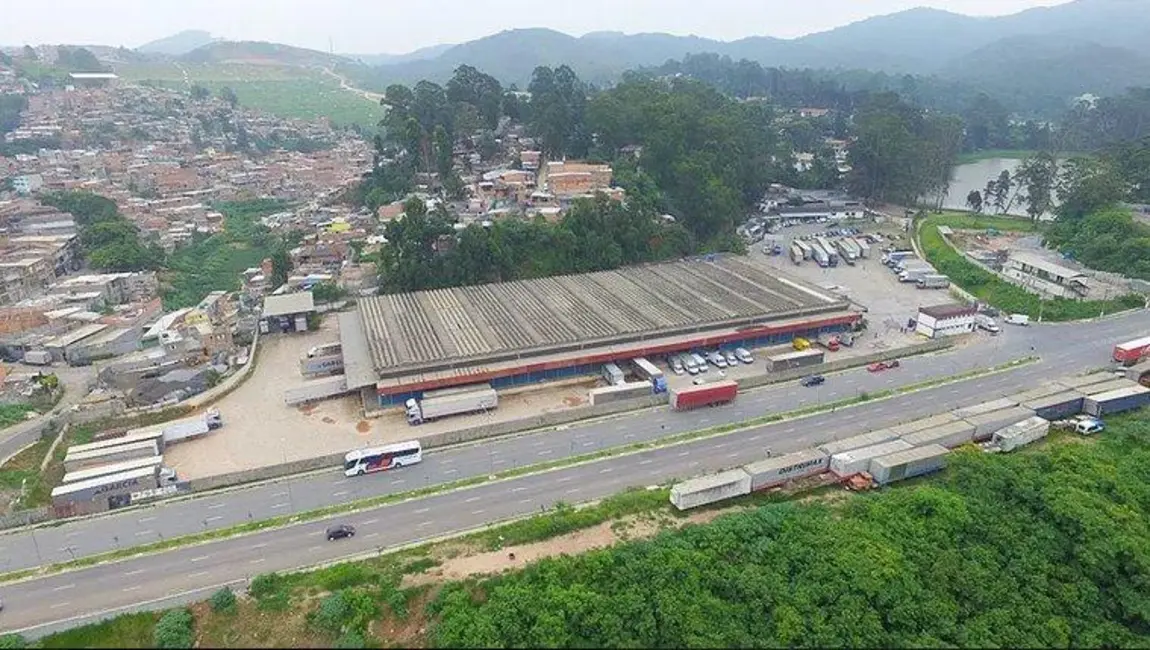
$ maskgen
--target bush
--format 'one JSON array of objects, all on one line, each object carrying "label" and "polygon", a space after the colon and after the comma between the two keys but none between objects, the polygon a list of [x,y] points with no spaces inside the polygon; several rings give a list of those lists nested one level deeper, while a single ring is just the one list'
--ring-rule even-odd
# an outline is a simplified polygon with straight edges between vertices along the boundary
[{"label": "bush", "polygon": [[350,630],[338,638],[333,647],[339,649],[349,649],[353,650],[367,648],[366,640],[361,632]]},{"label": "bush", "polygon": [[375,576],[361,563],[345,563],[324,569],[318,572],[314,580],[327,591],[334,591],[364,584]]},{"label": "bush", "polygon": [[309,623],[318,630],[334,634],[342,634],[350,631],[363,630],[371,619],[378,614],[378,608],[374,600],[369,594],[360,591],[340,590],[322,599],[318,608],[309,615]]},{"label": "bush", "polygon": [[169,648],[175,649],[190,648],[194,647],[194,639],[193,628],[194,620],[190,611],[184,608],[167,611],[157,623],[154,632],[155,647],[164,649]]},{"label": "bush", "polygon": [[228,587],[224,587],[213,594],[209,600],[210,606],[213,612],[222,613],[233,613],[236,609],[236,597],[232,590]]},{"label": "bush", "polygon": [[275,573],[257,575],[251,582],[248,591],[251,596],[256,599],[259,608],[265,610],[282,610],[288,608],[289,602],[288,583],[284,576]]},{"label": "bush", "polygon": [[26,640],[20,634],[4,634],[0,636],[0,649],[7,650],[20,650],[26,647]]}]

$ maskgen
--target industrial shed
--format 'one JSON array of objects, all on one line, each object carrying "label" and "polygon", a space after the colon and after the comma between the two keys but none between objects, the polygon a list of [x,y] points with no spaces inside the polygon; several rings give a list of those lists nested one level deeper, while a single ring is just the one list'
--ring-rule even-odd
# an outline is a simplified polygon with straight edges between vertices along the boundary
[{"label": "industrial shed", "polygon": [[260,323],[260,333],[276,333],[303,332],[308,330],[308,317],[316,312],[313,295],[310,291],[265,296]]},{"label": "industrial shed", "polygon": [[640,357],[658,359],[668,354],[706,347],[787,343],[794,337],[848,330],[862,315],[849,309],[849,302],[808,284],[759,267],[734,256],[711,256],[699,259],[622,268],[612,271],[363,298],[356,323],[341,321],[344,361],[351,390],[375,383],[380,405],[397,403],[428,390],[473,383],[490,383],[497,388],[598,372],[600,364]]}]

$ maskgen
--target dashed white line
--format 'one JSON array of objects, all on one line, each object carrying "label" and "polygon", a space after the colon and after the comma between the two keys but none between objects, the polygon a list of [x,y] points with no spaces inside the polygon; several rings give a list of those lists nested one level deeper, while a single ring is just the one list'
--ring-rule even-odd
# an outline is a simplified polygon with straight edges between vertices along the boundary
[{"label": "dashed white line", "polygon": [[218,520],[222,519],[222,516],[213,516],[211,517],[206,517],[204,521],[208,523]]},{"label": "dashed white line", "polygon": [[530,498],[525,498],[527,499],[522,499],[518,502],[521,504],[531,503],[534,500]]},{"label": "dashed white line", "polygon": [[604,468],[599,471],[600,474],[605,474],[613,471],[613,468],[609,467],[605,468]]},{"label": "dashed white line", "polygon": [[762,435],[757,434],[748,438],[749,441],[756,441],[760,439]]},{"label": "dashed white line", "polygon": [[641,465],[645,465],[649,464],[653,462],[653,459],[646,459],[641,461],[637,464]]},{"label": "dashed white line", "polygon": [[444,474],[453,474],[458,472],[458,470],[454,468],[444,470]]},{"label": "dashed white line", "polygon": [[737,458],[740,454],[740,452],[734,452],[736,453],[732,453],[727,456],[729,458]]},{"label": "dashed white line", "polygon": [[267,547],[269,543],[262,543],[254,545],[251,548],[255,549]]},{"label": "dashed white line", "polygon": [[374,532],[367,535],[366,534],[366,538],[373,538],[379,536],[380,533],[376,532]]},{"label": "dashed white line", "polygon": [[484,509],[480,509],[472,512],[471,514],[475,515],[479,515],[484,513],[485,511]]},{"label": "dashed white line", "polygon": [[518,486],[520,487],[515,487],[510,491],[515,492],[519,492],[527,490],[528,488],[524,486]]},{"label": "dashed white line", "polygon": [[333,493],[334,498],[335,497],[340,497],[345,496],[350,493],[347,491],[340,491]]},{"label": "dashed white line", "polygon": [[127,592],[135,591],[136,590],[140,589],[141,587],[140,585],[136,585],[134,586],[126,587],[122,589],[122,591]]},{"label": "dashed white line", "polygon": [[539,447],[544,445],[548,441],[544,440],[540,440],[535,442],[531,445],[534,447]]},{"label": "dashed white line", "polygon": [[417,527],[424,527],[432,525],[435,522],[431,521],[426,521],[417,525]]},{"label": "dashed white line", "polygon": [[423,508],[417,509],[413,512],[416,514],[422,514],[427,512],[431,509],[429,507],[425,507]]},{"label": "dashed white line", "polygon": [[482,497],[478,496],[474,496],[476,497],[470,497],[464,500],[465,503],[470,503],[478,501],[482,499]]},{"label": "dashed white line", "polygon": [[150,535],[154,534],[154,531],[148,530],[144,530],[146,531],[139,531],[134,534],[137,536],[143,536]]},{"label": "dashed white line", "polygon": [[258,558],[250,561],[250,564],[256,564],[264,562],[267,558]]},{"label": "dashed white line", "polygon": [[224,507],[226,504],[226,502],[218,502],[220,503],[215,503],[207,505],[207,509],[216,509]]},{"label": "dashed white line", "polygon": [[575,476],[565,476],[556,480],[557,483],[561,483],[566,482],[573,480],[574,480]]},{"label": "dashed white line", "polygon": [[577,487],[566,491],[565,494],[573,494],[578,492],[582,489]]},{"label": "dashed white line", "polygon": [[322,549],[324,547],[320,545],[316,545],[314,546],[313,546],[308,549],[310,552],[314,552]]},{"label": "dashed white line", "polygon": [[205,560],[210,559],[210,556],[199,556],[201,557],[191,558],[189,561],[193,563],[199,562]]},{"label": "dashed white line", "polygon": [[362,525],[371,525],[377,523],[378,523],[379,519],[370,519],[372,520],[367,520],[363,522],[362,521]]},{"label": "dashed white line", "polygon": [[712,448],[716,449],[720,449],[726,447],[728,443],[722,442],[718,442],[720,443],[713,443]]},{"label": "dashed white line", "polygon": [[145,572],[145,569],[139,569],[131,571],[125,573],[124,575],[127,577],[141,574]]},{"label": "dashed white line", "polygon": [[553,453],[553,450],[548,449],[546,450],[539,451],[537,455],[542,456],[549,455]]},{"label": "dashed white line", "polygon": [[396,479],[391,481],[391,485],[398,485],[402,484],[406,482],[405,479]]},{"label": "dashed white line", "polygon": [[280,504],[275,504],[271,506],[272,509],[276,509],[288,507],[291,505],[288,503],[278,503]]},{"label": "dashed white line", "polygon": [[208,575],[211,572],[205,571],[201,571],[203,572],[196,572],[188,575],[189,578],[194,578]]},{"label": "dashed white line", "polygon": [[689,455],[690,455],[691,452],[689,451],[683,451],[685,452],[681,452],[677,455],[680,457],[685,457]]},{"label": "dashed white line", "polygon": [[341,479],[334,482],[331,484],[334,486],[345,484],[348,482],[348,479],[344,478],[346,479]]},{"label": "dashed white line", "polygon": [[56,592],[74,588],[76,586],[73,582],[69,584],[59,586],[52,589]]},{"label": "dashed white line", "polygon": [[60,603],[55,603],[51,605],[50,604],[50,609],[55,609],[67,606],[70,604],[66,602],[58,602]]},{"label": "dashed white line", "polygon": [[629,433],[624,435],[624,439],[631,439],[635,438],[635,434],[631,433]]},{"label": "dashed white line", "polygon": [[581,446],[586,447],[592,446],[596,444],[595,441],[586,441],[581,443]]},{"label": "dashed white line", "polygon": [[272,493],[271,496],[276,497],[285,496],[289,495],[289,491],[282,491],[280,492]]},{"label": "dashed white line", "polygon": [[137,521],[140,523],[144,523],[148,522],[153,521],[157,518],[153,516],[154,517],[147,517],[141,518]]}]

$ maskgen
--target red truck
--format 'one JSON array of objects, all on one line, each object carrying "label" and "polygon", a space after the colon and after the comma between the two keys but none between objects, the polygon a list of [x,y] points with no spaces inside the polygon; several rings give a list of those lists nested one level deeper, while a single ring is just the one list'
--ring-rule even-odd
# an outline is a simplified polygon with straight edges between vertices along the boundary
[{"label": "red truck", "polygon": [[1137,339],[1116,345],[1113,352],[1113,360],[1124,365],[1132,365],[1138,362],[1142,358],[1146,356],[1150,356],[1150,336]]},{"label": "red truck", "polygon": [[670,404],[674,410],[688,410],[705,406],[713,406],[733,401],[737,395],[738,389],[737,381],[726,380],[707,384],[687,387],[672,391],[670,397]]}]

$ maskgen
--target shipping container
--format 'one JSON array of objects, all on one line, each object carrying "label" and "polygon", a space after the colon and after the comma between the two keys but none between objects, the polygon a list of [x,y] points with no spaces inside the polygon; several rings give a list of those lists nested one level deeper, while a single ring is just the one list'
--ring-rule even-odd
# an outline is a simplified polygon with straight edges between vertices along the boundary
[{"label": "shipping container", "polygon": [[737,395],[738,389],[737,381],[725,380],[720,382],[697,386],[691,386],[671,391],[670,401],[671,407],[676,410],[686,410],[708,406],[713,406],[733,401]]},{"label": "shipping container", "polygon": [[1125,377],[1130,380],[1145,385],[1150,385],[1145,382],[1150,378],[1150,360],[1139,363],[1129,367],[1125,371]]},{"label": "shipping container", "polygon": [[979,441],[989,439],[993,433],[1006,426],[1026,419],[1035,415],[1033,410],[1018,406],[973,416],[964,419],[975,426],[974,440]]},{"label": "shipping container", "polygon": [[957,421],[942,426],[925,429],[903,436],[901,439],[912,445],[919,447],[938,445],[948,448],[953,448],[973,442],[975,426],[965,421]]},{"label": "shipping container", "polygon": [[1078,390],[1088,397],[1123,389],[1136,385],[1136,383],[1129,380],[1124,377],[1113,376],[1109,381],[1089,385]]},{"label": "shipping container", "polygon": [[65,474],[61,481],[62,484],[73,483],[144,468],[153,468],[158,474],[163,466],[163,456],[154,456],[148,458],[144,458],[99,465]]},{"label": "shipping container", "polygon": [[1104,372],[1097,372],[1086,375],[1071,376],[1060,378],[1055,382],[1064,386],[1069,389],[1079,390],[1085,392],[1088,387],[1095,386],[1102,383],[1113,381],[1116,377],[1112,374]]},{"label": "shipping container", "polygon": [[1150,354],[1150,336],[1146,336],[1130,341],[1118,344],[1114,348],[1112,357],[1114,361],[1126,365],[1133,365]]},{"label": "shipping container", "polygon": [[1063,391],[1063,392],[1033,399],[1022,403],[1023,407],[1033,410],[1037,416],[1050,420],[1061,420],[1082,413],[1084,405],[1084,397],[1081,393],[1074,391]]},{"label": "shipping container", "polygon": [[1100,418],[1113,414],[1141,408],[1150,405],[1150,388],[1136,384],[1127,387],[1095,395],[1087,396],[1084,401],[1083,410],[1088,414]]},{"label": "shipping container", "polygon": [[991,440],[992,444],[1004,452],[1009,452],[1021,447],[1032,443],[1045,437],[1049,433],[1050,421],[1034,416],[1007,426],[994,433]]},{"label": "shipping container", "polygon": [[831,456],[848,451],[866,447],[897,439],[899,436],[888,429],[880,429],[820,445],[818,449]]},{"label": "shipping container", "polygon": [[[1046,398],[1055,395],[1059,395],[1067,393],[1068,389],[1062,384],[1055,382],[1046,382],[1038,387],[1008,396],[1009,399],[1020,405],[1029,402]],[[1079,396],[1083,395],[1079,392]]]},{"label": "shipping container", "polygon": [[30,365],[49,365],[52,361],[52,356],[50,352],[46,350],[29,350],[24,353],[23,360],[24,363]]},{"label": "shipping container", "polygon": [[478,384],[424,392],[422,399],[410,399],[405,402],[405,412],[408,423],[414,426],[434,419],[467,413],[492,410],[498,406],[498,393],[488,384]]},{"label": "shipping container", "polygon": [[640,382],[628,382],[618,385],[594,388],[589,391],[590,405],[597,405],[639,398],[651,395],[653,391],[652,384],[645,381]]},{"label": "shipping container", "polygon": [[868,471],[870,462],[874,458],[884,456],[913,448],[912,445],[900,439],[896,439],[867,447],[846,451],[832,456],[830,462],[830,471],[840,477],[847,477],[861,472]]},{"label": "shipping container", "polygon": [[980,403],[966,407],[956,409],[950,412],[957,418],[966,418],[1002,410],[1018,406],[1018,402],[1008,398],[1000,398],[995,400]]},{"label": "shipping container", "polygon": [[670,501],[677,509],[682,510],[698,507],[749,494],[751,490],[751,477],[743,469],[736,469],[692,479],[674,485],[670,490]]},{"label": "shipping container", "polygon": [[921,431],[946,426],[958,421],[959,419],[951,413],[942,413],[930,417],[919,419],[889,427],[889,431],[897,437],[901,437]]},{"label": "shipping container", "polygon": [[158,445],[155,441],[140,441],[96,450],[76,452],[69,450],[64,459],[65,472],[74,472],[105,464],[153,457],[161,455]]},{"label": "shipping container", "polygon": [[876,483],[880,485],[884,485],[894,482],[928,474],[945,468],[948,449],[939,445],[927,445],[873,459],[871,463],[869,472]]},{"label": "shipping container", "polygon": [[823,473],[829,469],[830,456],[817,449],[809,449],[759,461],[742,467],[751,476],[751,490],[756,491],[785,483],[794,480]]},{"label": "shipping container", "polygon": [[335,373],[342,373],[344,370],[344,363],[342,354],[334,354],[336,355],[316,356],[302,356],[299,362],[301,376],[312,377]]},{"label": "shipping container", "polygon": [[58,486],[51,491],[53,505],[58,506],[73,502],[96,502],[98,506],[85,512],[97,512],[131,505],[131,493],[159,488],[159,479],[154,468],[147,467],[139,469]]},{"label": "shipping container", "polygon": [[766,364],[769,371],[774,372],[779,372],[791,369],[808,367],[818,365],[825,361],[825,351],[817,349],[807,349],[790,352],[766,357]]},{"label": "shipping container", "polygon": [[855,241],[860,250],[860,256],[865,259],[871,257],[871,249],[870,244],[861,238],[856,238]]}]

